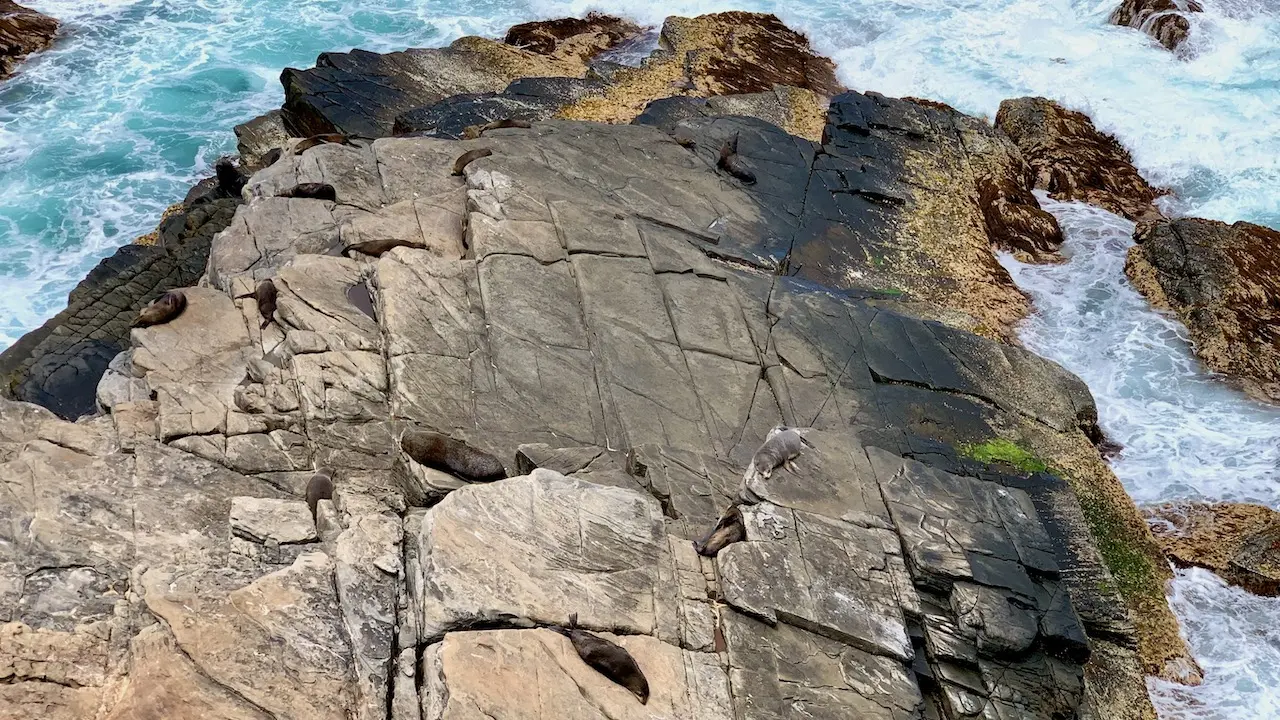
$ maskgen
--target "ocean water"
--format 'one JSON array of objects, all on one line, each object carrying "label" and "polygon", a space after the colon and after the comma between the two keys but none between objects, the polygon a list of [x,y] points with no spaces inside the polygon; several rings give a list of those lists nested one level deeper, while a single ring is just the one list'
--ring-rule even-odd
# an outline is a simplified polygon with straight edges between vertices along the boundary
[{"label": "ocean water", "polygon": [[[59,310],[69,290],[102,256],[154,227],[159,214],[221,155],[235,150],[231,126],[281,104],[280,68],[309,66],[319,52],[360,47],[378,51],[443,44],[463,34],[497,35],[516,21],[601,10],[656,24],[665,16],[735,9],[770,11],[807,33],[817,49],[837,60],[840,77],[851,88],[939,99],[968,112],[993,117],[1003,98],[1042,94],[1090,114],[1098,125],[1122,139],[1146,177],[1173,190],[1170,212],[1280,225],[1280,0],[1202,0],[1206,12],[1192,16],[1192,38],[1177,57],[1136,31],[1105,24],[1117,0],[678,0],[644,4],[613,0],[25,0],[27,4],[65,21],[57,48],[30,61],[19,76],[0,85],[0,349]],[[1190,497],[1248,499],[1280,507],[1274,412],[1243,398],[1200,371],[1177,324],[1151,311],[1124,282],[1121,269],[1131,227],[1119,218],[1075,204],[1050,204],[1068,232],[1069,263],[1033,269],[1005,260],[1036,301],[1038,312],[1023,328],[1027,344],[1082,374],[1098,398],[1104,427],[1128,447],[1114,467],[1139,502]],[[1179,573],[1170,599],[1208,676],[1200,689],[1152,684],[1162,717],[1237,720],[1280,717],[1280,602],[1251,598],[1201,573]]]}]

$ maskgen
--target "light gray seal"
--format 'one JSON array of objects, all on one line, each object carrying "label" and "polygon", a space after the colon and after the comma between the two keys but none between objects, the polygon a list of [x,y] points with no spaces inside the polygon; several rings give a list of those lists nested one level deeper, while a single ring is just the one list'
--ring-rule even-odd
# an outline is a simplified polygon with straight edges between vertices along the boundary
[{"label": "light gray seal", "polygon": [[807,428],[790,428],[779,425],[770,430],[765,441],[754,455],[750,466],[747,471],[748,480],[752,472],[764,479],[768,479],[774,470],[785,464],[789,470],[796,471],[791,461],[799,456],[804,446],[814,447],[802,437],[802,431],[807,431]]},{"label": "light gray seal", "polygon": [[568,638],[583,661],[588,665],[612,681],[630,690],[642,704],[647,704],[650,690],[647,680],[636,662],[627,650],[612,642],[577,627],[577,613],[570,614],[568,627],[554,627],[550,628]]}]

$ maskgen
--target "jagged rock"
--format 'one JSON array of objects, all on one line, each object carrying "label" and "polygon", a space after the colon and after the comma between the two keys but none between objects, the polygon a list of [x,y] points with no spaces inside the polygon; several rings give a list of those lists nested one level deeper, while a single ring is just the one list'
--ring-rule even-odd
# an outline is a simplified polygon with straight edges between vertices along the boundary
[{"label": "jagged rock", "polygon": [[633,22],[612,16],[589,11],[585,17],[534,21],[515,25],[508,29],[503,42],[539,55],[554,56],[572,55],[585,60],[600,50],[612,47],[639,34],[642,29]]},{"label": "jagged rock", "polygon": [[[423,515],[419,525],[409,529],[408,541],[416,546],[420,577],[411,578],[414,606],[423,638],[437,638],[450,629],[494,622],[564,623],[569,612],[577,612],[584,627],[604,627],[646,635],[656,628],[653,604],[659,558],[664,546],[661,510],[653,499],[635,492],[595,485],[537,469],[532,475],[457,489]],[[549,583],[548,573],[560,579]]]},{"label": "jagged rock", "polygon": [[213,235],[228,226],[239,202],[228,198],[184,209],[162,223],[164,231],[155,245],[126,245],[97,265],[70,293],[68,307],[0,353],[0,375],[5,381],[0,387],[8,397],[40,404],[69,420],[96,411],[98,384],[111,361],[128,346],[130,326],[139,309],[168,290],[193,285],[204,272]]},{"label": "jagged rock", "polygon": [[1055,102],[1044,98],[1028,97],[1002,101],[996,117],[996,126],[1013,140],[1035,173],[1035,187],[1046,191],[1056,199],[1088,202],[1136,221],[1156,220],[1162,216],[1152,203],[1164,192],[1149,185],[1137,171],[1127,150],[1111,135],[1098,131],[1088,117],[1082,113],[1064,108]]},{"label": "jagged rock", "polygon": [[1195,0],[1122,0],[1121,4],[1112,12],[1108,19],[1109,23],[1141,30],[1155,39],[1168,50],[1175,50],[1188,37],[1190,30],[1190,23],[1185,14],[1203,12],[1202,6]]},{"label": "jagged rock", "polygon": [[1229,582],[1240,586],[1253,593],[1266,596],[1280,596],[1280,556],[1276,555],[1280,542],[1280,513],[1262,506],[1230,503],[1172,503],[1149,508],[1146,512],[1156,538],[1171,561],[1181,567],[1200,567],[1210,570]]},{"label": "jagged rock", "polygon": [[264,156],[275,149],[283,149],[287,147],[291,136],[285,126],[282,110],[273,110],[248,122],[235,126],[234,131],[237,138],[237,148],[242,166],[256,169],[263,161]]},{"label": "jagged rock", "polygon": [[1280,299],[1280,265],[1274,251],[1280,242],[1280,231],[1244,222],[1232,224],[1196,218],[1183,218],[1139,225],[1134,233],[1135,246],[1130,250],[1125,269],[1130,280],[1155,306],[1174,310],[1190,332],[1194,351],[1209,369],[1239,379],[1252,394],[1280,403]]},{"label": "jagged rock", "polygon": [[9,0],[0,0],[0,80],[9,77],[27,55],[44,50],[51,46],[59,27],[59,21]]},{"label": "jagged rock", "polygon": [[306,504],[298,501],[245,497],[232,498],[230,518],[231,530],[233,534],[258,543],[273,541],[278,544],[311,542],[317,539],[316,529]]}]

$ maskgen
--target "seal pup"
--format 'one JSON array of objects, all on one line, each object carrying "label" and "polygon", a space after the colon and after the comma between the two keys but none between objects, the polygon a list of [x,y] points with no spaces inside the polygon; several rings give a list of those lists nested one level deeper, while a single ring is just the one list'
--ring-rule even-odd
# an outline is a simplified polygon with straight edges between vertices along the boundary
[{"label": "seal pup", "polygon": [[737,152],[738,139],[736,134],[733,139],[725,142],[722,146],[717,164],[719,168],[746,184],[755,184],[756,176],[745,164]]},{"label": "seal pup", "polygon": [[322,144],[341,144],[354,147],[356,146],[352,141],[352,136],[339,133],[329,133],[311,136],[302,140],[294,146],[293,155],[301,155],[307,150]]},{"label": "seal pup", "polygon": [[467,151],[456,159],[452,167],[452,175],[456,176],[462,175],[465,167],[472,162],[481,158],[490,156],[494,153],[488,148],[478,148]]},{"label": "seal pup", "polygon": [[577,612],[569,616],[569,627],[553,627],[549,628],[567,637],[583,661],[588,665],[612,681],[628,689],[639,699],[642,704],[646,704],[649,697],[649,686],[647,680],[633,657],[622,647],[610,641],[583,630],[577,628]]},{"label": "seal pup", "polygon": [[471,482],[487,482],[506,478],[506,472],[501,462],[495,457],[464,442],[442,434],[428,431],[410,430],[401,437],[401,449],[413,460],[422,465],[446,471]]},{"label": "seal pup", "polygon": [[222,156],[214,164],[215,175],[219,189],[229,197],[239,197],[248,179],[228,156]]},{"label": "seal pup", "polygon": [[788,470],[796,471],[792,462],[801,453],[803,446],[813,447],[800,433],[808,428],[790,428],[780,425],[770,430],[765,441],[756,452],[743,478],[748,481],[753,473],[762,478],[768,479],[776,468],[786,465]]},{"label": "seal pup", "polygon": [[332,499],[334,487],[332,473],[328,468],[318,470],[308,481],[305,495],[314,523],[317,518],[317,508],[320,500]]},{"label": "seal pup", "polygon": [[745,528],[741,512],[737,504],[733,504],[726,509],[713,529],[702,539],[694,542],[695,551],[700,555],[707,557],[715,557],[719,551],[728,545],[745,539]]},{"label": "seal pup", "polygon": [[291,198],[326,200],[332,202],[337,202],[336,191],[332,185],[325,183],[301,183],[279,193],[278,197]]},{"label": "seal pup", "polygon": [[179,316],[185,309],[187,305],[187,300],[184,293],[179,290],[170,290],[141,310],[131,327],[146,327],[169,322]]},{"label": "seal pup", "polygon": [[258,284],[253,293],[237,296],[233,299],[255,298],[259,313],[263,320],[259,330],[264,330],[271,322],[275,320],[274,316],[277,306],[278,290],[271,279],[264,279]]},{"label": "seal pup", "polygon": [[465,128],[462,135],[463,139],[470,140],[476,139],[483,136],[484,132],[492,130],[512,128],[525,129],[532,129],[531,123],[526,120],[509,117],[486,123],[482,125],[472,125]]}]

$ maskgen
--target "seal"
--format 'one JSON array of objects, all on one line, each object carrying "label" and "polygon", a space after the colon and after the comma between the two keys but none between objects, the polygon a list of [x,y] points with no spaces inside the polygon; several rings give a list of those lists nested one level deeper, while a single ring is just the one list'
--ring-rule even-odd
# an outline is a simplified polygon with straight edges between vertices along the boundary
[{"label": "seal", "polygon": [[311,136],[302,140],[294,146],[293,152],[294,156],[303,154],[307,150],[322,144],[341,144],[355,147],[355,143],[351,142],[352,136],[338,133],[330,133]]},{"label": "seal", "polygon": [[715,557],[719,551],[728,545],[745,539],[745,528],[742,515],[738,505],[734,504],[728,507],[712,530],[702,539],[693,543],[697,554],[707,557]]},{"label": "seal", "polygon": [[187,301],[184,293],[179,290],[170,290],[141,310],[132,324],[133,327],[146,327],[169,322],[179,316],[186,309]]},{"label": "seal", "polygon": [[237,296],[233,299],[241,299],[249,297],[255,297],[259,313],[263,320],[259,330],[265,329],[271,322],[275,320],[274,316],[277,306],[278,289],[270,279],[263,279],[256,287],[253,293]]},{"label": "seal", "polygon": [[796,470],[791,462],[801,453],[803,446],[814,447],[801,436],[802,428],[790,428],[779,425],[770,430],[765,441],[754,455],[743,479],[748,481],[753,473],[767,480],[776,468],[785,464],[791,471]]},{"label": "seal", "polygon": [[489,148],[477,148],[468,151],[457,158],[452,167],[452,175],[462,175],[465,167],[472,162],[481,158],[490,156],[494,153]]},{"label": "seal", "polygon": [[736,135],[732,140],[726,142],[721,148],[717,166],[732,176],[746,184],[753,184],[757,181],[755,174],[747,168],[744,162],[737,152],[737,145],[738,139]]},{"label": "seal", "polygon": [[446,471],[471,482],[487,482],[506,478],[506,472],[501,462],[495,457],[464,442],[439,433],[419,430],[410,430],[404,434],[401,440],[401,448],[413,460],[422,465]]},{"label": "seal", "polygon": [[247,181],[246,177],[229,157],[223,155],[214,164],[215,175],[219,189],[229,197],[239,197]]},{"label": "seal", "polygon": [[277,147],[278,148],[273,148],[261,156],[260,161],[262,168],[270,167],[282,157],[283,153],[282,149]]},{"label": "seal", "polygon": [[332,472],[328,469],[319,469],[308,481],[305,497],[314,522],[317,517],[317,508],[320,500],[332,499],[334,487]]},{"label": "seal", "polygon": [[472,125],[465,128],[462,135],[463,139],[470,140],[476,139],[482,137],[485,131],[510,128],[527,129],[532,129],[530,121],[509,117],[501,119],[492,121],[482,125]]},{"label": "seal", "polygon": [[569,616],[569,627],[553,627],[549,628],[567,637],[581,658],[586,664],[614,682],[631,691],[645,705],[649,697],[649,685],[642,671],[630,653],[619,645],[577,627],[577,612]]},{"label": "seal", "polygon": [[325,183],[301,183],[283,191],[277,196],[287,198],[314,199],[337,202],[336,191],[332,185]]}]

